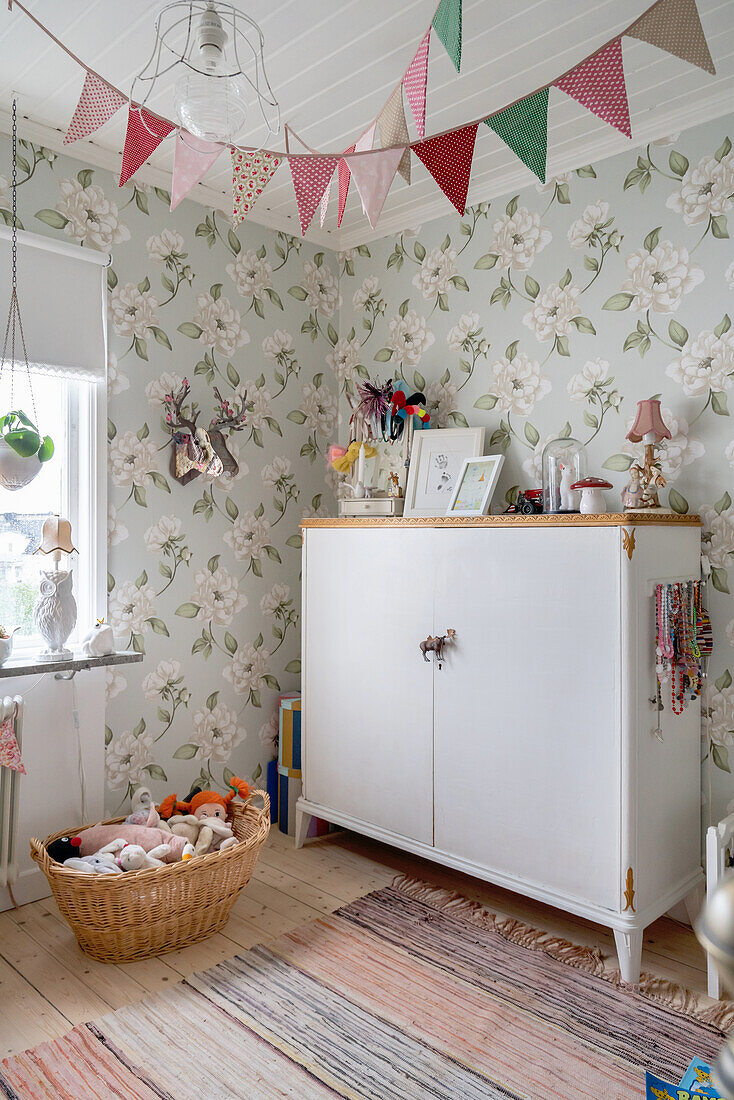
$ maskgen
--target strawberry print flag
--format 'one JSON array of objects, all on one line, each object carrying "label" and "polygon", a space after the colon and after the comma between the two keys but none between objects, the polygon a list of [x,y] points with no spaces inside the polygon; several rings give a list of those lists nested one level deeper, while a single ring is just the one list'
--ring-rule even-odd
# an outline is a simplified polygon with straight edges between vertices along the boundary
[{"label": "strawberry print flag", "polygon": [[131,105],[129,110],[128,121],[119,186],[122,187],[151,155],[163,139],[171,133],[174,127],[172,123],[153,115],[144,108]]},{"label": "strawberry print flag", "polygon": [[113,116],[127,101],[121,94],[111,88],[91,72],[87,72],[81,94],[64,139],[64,144],[68,144],[86,137],[97,130]]},{"label": "strawberry print flag", "polygon": [[13,717],[6,717],[0,726],[0,766],[4,766],[26,775],[26,770],[23,764],[20,750],[15,733]]},{"label": "strawberry print flag", "polygon": [[563,91],[597,116],[631,138],[631,127],[623,64],[621,40],[617,38],[591,57],[555,82],[554,86]]},{"label": "strawberry print flag", "polygon": [[423,139],[425,134],[426,96],[429,51],[431,28],[429,27],[420,44],[416,53],[407,70],[403,79],[403,85],[414,119],[419,136]]},{"label": "strawberry print flag", "polygon": [[435,137],[413,145],[413,151],[424,164],[438,185],[460,214],[464,215],[476,135],[478,124],[472,124],[451,133]]},{"label": "strawberry print flag", "polygon": [[281,163],[283,158],[268,152],[246,153],[237,149],[232,149],[233,195],[233,225],[235,226],[245,218],[267,185]]}]

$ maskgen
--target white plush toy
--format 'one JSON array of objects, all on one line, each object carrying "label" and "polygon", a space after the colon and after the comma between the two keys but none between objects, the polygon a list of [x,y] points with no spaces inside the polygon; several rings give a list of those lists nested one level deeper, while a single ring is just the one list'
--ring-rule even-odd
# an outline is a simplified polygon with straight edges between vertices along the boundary
[{"label": "white plush toy", "polygon": [[109,854],[116,859],[117,864],[122,871],[131,871],[165,866],[164,857],[170,854],[171,848],[169,844],[161,844],[147,852],[139,845],[126,843],[121,837],[101,848],[98,856]]},{"label": "white plush toy", "polygon": [[114,856],[108,853],[95,853],[95,854],[83,857],[74,857],[64,861],[62,866],[88,874],[122,874],[122,868],[118,865]]},{"label": "white plush toy", "polygon": [[145,825],[147,824],[151,813],[152,801],[152,796],[150,791],[147,787],[141,786],[136,789],[131,798],[131,813],[125,818],[126,823]]},{"label": "white plush toy", "polygon": [[87,633],[82,642],[82,651],[85,656],[94,657],[105,656],[115,652],[115,647],[113,631],[110,625],[98,620],[94,627]]}]

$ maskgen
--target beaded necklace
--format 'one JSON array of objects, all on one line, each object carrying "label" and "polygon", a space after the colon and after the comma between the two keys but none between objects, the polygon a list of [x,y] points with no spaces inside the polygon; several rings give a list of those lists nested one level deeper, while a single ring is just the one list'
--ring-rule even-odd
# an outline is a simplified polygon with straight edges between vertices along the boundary
[{"label": "beaded necklace", "polygon": [[662,686],[670,679],[671,710],[679,716],[686,706],[689,698],[694,699],[701,694],[703,673],[703,658],[711,653],[711,629],[708,614],[702,604],[701,584],[698,580],[656,585],[655,608],[656,699],[658,710],[662,709]]}]

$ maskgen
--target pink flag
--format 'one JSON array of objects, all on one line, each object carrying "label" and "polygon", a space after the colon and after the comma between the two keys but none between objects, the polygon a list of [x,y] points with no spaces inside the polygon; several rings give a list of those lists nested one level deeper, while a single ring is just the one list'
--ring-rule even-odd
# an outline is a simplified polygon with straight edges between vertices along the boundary
[{"label": "pink flag", "polygon": [[[343,157],[339,162],[338,170],[339,196],[338,226],[340,228],[348,194],[350,178],[350,170],[346,161]],[[373,148],[377,119],[362,135],[355,144],[348,148],[345,153],[369,149]]]},{"label": "pink flag", "polygon": [[174,128],[174,124],[154,116],[143,107],[136,107],[131,104],[128,116],[128,121],[119,186],[123,186],[156,149],[160,143]]},{"label": "pink flag", "polygon": [[362,201],[363,208],[372,228],[376,226],[383,208],[385,200],[402,157],[404,149],[400,147],[379,152],[375,151],[367,155],[349,156],[345,158]]},{"label": "pink flag", "polygon": [[185,131],[178,131],[175,142],[170,208],[172,212],[177,206],[203,177],[222,152],[225,146],[219,143],[208,142]]},{"label": "pink flag", "polygon": [[260,151],[256,153],[245,153],[233,147],[232,153],[233,187],[233,225],[235,226],[246,217],[281,163],[283,158],[271,153]]},{"label": "pink flag", "polygon": [[477,124],[473,124],[450,133],[432,138],[414,145],[413,150],[431,174],[441,189],[462,216],[464,214],[477,128]]},{"label": "pink flag", "polygon": [[290,155],[289,159],[302,234],[306,233],[316,209],[319,204],[339,161],[339,157]]},{"label": "pink flag", "polygon": [[555,86],[577,101],[598,117],[610,124],[631,138],[631,128],[623,65],[621,39],[617,38],[589,59],[555,82]]},{"label": "pink flag", "polygon": [[64,140],[65,145],[85,137],[94,132],[106,122],[127,102],[125,98],[102,81],[91,72],[87,72],[83,88]]},{"label": "pink flag", "polygon": [[419,136],[423,139],[425,135],[426,95],[427,81],[429,48],[431,28],[429,27],[421,42],[419,47],[403,78],[403,85],[415,122]]}]

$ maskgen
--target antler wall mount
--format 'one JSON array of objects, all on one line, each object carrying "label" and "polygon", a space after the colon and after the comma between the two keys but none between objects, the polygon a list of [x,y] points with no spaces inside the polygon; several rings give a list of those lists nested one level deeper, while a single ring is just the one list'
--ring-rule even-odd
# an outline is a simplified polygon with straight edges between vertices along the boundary
[{"label": "antler wall mount", "polygon": [[247,413],[252,406],[245,393],[240,401],[230,402],[214,386],[214,393],[218,403],[208,429],[196,426],[201,411],[194,400],[187,406],[190,390],[188,379],[184,379],[180,387],[164,397],[165,424],[172,436],[172,450],[170,468],[171,476],[184,486],[203,472],[215,478],[224,474],[235,477],[239,470],[238,463],[227,447],[227,433],[244,429],[247,423]]}]

